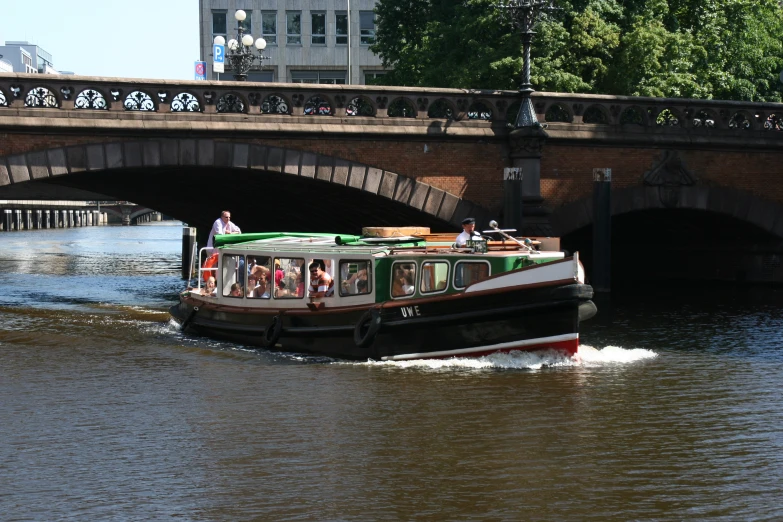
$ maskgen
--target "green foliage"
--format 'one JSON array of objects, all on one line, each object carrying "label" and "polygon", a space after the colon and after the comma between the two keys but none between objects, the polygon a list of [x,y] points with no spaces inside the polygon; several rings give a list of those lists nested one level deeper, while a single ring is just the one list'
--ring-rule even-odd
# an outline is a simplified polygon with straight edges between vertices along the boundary
[{"label": "green foliage", "polygon": [[[533,46],[531,76],[536,90],[651,96],[709,98],[760,101],[782,101],[783,89],[778,77],[783,65],[783,8],[779,0],[559,0],[559,11],[540,17]],[[393,71],[383,79],[384,83],[400,85],[469,88],[518,88],[522,66],[522,45],[519,37],[497,7],[498,0],[380,0],[376,8],[378,16],[377,41],[372,48]]]}]

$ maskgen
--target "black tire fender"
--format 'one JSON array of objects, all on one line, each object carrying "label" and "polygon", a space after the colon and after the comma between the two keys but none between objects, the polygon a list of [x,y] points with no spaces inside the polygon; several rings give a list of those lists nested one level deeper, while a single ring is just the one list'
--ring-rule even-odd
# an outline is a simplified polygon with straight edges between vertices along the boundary
[{"label": "black tire fender", "polygon": [[282,319],[281,314],[273,317],[271,322],[264,331],[262,338],[262,343],[264,347],[272,347],[276,344],[280,337],[282,332]]},{"label": "black tire fender", "polygon": [[369,346],[374,342],[381,325],[381,315],[378,309],[373,308],[365,312],[356,324],[354,330],[354,341],[356,345],[363,348]]}]

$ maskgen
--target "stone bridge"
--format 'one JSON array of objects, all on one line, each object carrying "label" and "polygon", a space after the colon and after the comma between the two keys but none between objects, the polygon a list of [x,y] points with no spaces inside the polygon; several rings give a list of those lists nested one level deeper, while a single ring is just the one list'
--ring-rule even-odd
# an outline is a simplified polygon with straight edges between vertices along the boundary
[{"label": "stone bridge", "polygon": [[[686,244],[699,243],[701,252],[732,244],[751,245],[765,259],[783,251],[783,185],[779,180],[783,155],[783,104],[543,93],[534,93],[534,106],[546,130],[528,133],[510,128],[518,107],[516,92],[365,86],[128,80],[70,76],[0,74],[0,199],[118,199],[135,201],[205,230],[225,207],[245,230],[357,231],[362,225],[415,224],[456,231],[462,218],[472,214],[484,224],[492,217],[514,225],[515,216],[503,217],[509,203],[504,167],[522,167],[522,204],[525,233],[563,236],[565,246],[588,251],[592,220],[593,168],[612,168],[613,237],[643,249],[650,238],[660,238],[673,253]],[[706,232],[718,228],[723,232],[717,238]]]}]

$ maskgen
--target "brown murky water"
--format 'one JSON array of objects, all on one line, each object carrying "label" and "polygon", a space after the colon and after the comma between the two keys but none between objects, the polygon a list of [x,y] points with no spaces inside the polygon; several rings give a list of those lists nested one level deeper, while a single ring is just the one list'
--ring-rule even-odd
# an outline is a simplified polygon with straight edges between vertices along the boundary
[{"label": "brown murky water", "polygon": [[40,231],[1,234],[0,320],[0,519],[5,520],[622,520],[783,520],[783,294],[773,289],[636,289],[599,303],[599,314],[582,332],[581,360],[564,360],[548,354],[465,360],[394,363],[354,363],[249,350],[240,346],[181,335],[165,314],[181,284],[178,273],[181,230],[177,225]]}]

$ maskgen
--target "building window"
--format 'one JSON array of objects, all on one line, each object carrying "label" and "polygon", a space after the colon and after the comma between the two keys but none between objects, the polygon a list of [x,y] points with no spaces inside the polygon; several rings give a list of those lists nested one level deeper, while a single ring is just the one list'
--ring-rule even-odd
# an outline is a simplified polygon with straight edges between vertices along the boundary
[{"label": "building window", "polygon": [[385,71],[365,71],[364,75],[365,81],[363,82],[367,85],[383,85],[383,78],[387,72]]},{"label": "building window", "polygon": [[212,14],[213,18],[212,22],[212,31],[213,35],[223,35],[227,34],[226,11],[213,11]]},{"label": "building window", "polygon": [[336,45],[348,45],[348,16],[346,12],[335,12],[335,23]]},{"label": "building window", "polygon": [[291,71],[291,83],[297,83],[322,84],[346,84],[346,71]]},{"label": "building window", "polygon": [[375,43],[375,15],[373,11],[360,11],[360,24],[361,44],[369,45]]},{"label": "building window", "polygon": [[286,12],[286,24],[287,44],[292,44],[301,45],[301,12],[297,11]]},{"label": "building window", "polygon": [[262,37],[266,40],[267,44],[273,45],[277,45],[277,13],[273,11],[262,12]]},{"label": "building window", "polygon": [[314,45],[326,45],[326,15],[322,12],[311,12],[312,29],[311,42]]}]

